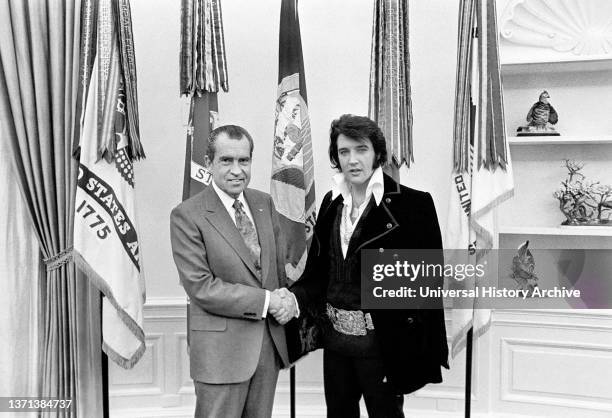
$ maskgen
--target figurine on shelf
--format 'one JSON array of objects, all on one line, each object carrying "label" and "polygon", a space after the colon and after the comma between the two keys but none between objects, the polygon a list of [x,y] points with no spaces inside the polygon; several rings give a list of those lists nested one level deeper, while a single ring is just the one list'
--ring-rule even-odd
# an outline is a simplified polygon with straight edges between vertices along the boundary
[{"label": "figurine on shelf", "polygon": [[535,260],[531,252],[528,248],[529,240],[528,240],[519,247],[516,256],[513,257],[512,266],[512,272],[510,276],[517,284],[517,289],[527,291],[527,295],[532,298],[534,289],[538,287],[538,276],[534,273],[535,269]]},{"label": "figurine on shelf", "polygon": [[556,124],[558,121],[558,115],[556,111],[548,101],[550,97],[547,91],[543,91],[540,95],[538,101],[532,106],[527,115],[527,119],[528,125],[517,128],[518,136],[559,136],[559,134],[552,125]]}]

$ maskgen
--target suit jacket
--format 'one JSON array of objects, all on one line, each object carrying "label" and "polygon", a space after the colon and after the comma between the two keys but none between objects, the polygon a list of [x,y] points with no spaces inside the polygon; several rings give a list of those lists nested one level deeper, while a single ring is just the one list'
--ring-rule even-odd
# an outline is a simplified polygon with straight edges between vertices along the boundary
[{"label": "suit jacket", "polygon": [[[448,351],[442,303],[439,299],[438,309],[406,310],[370,310],[375,331],[375,337],[380,348],[388,381],[398,393],[410,393],[429,383],[438,383],[442,381],[440,365],[448,368]],[[359,251],[363,249],[441,249],[436,262],[443,263],[441,234],[433,201],[429,194],[400,185],[389,176],[384,175],[384,194],[380,205],[372,207],[366,218],[360,220],[362,229],[357,239],[351,239],[346,257],[360,256]],[[290,289],[297,297],[300,310],[321,305],[325,300],[329,277],[325,268],[326,262],[320,258],[327,256],[334,219],[339,205],[344,202],[341,195],[332,200],[330,191],[323,200],[315,228],[314,236],[304,274]],[[441,278],[429,283],[434,286],[441,285]]]},{"label": "suit jacket", "polygon": [[192,303],[189,310],[190,344],[190,372],[193,379],[204,383],[221,384],[244,382],[253,375],[259,360],[264,330],[268,326],[277,350],[284,364],[288,365],[285,333],[284,328],[271,318],[262,321],[266,289],[271,291],[285,284],[284,266],[282,260],[283,253],[277,216],[271,197],[267,194],[253,189],[245,189],[244,195],[253,216],[261,249],[261,270],[256,268],[242,237],[219,197],[211,186],[179,205],[171,213],[171,241],[174,260],[177,267],[181,283]]}]

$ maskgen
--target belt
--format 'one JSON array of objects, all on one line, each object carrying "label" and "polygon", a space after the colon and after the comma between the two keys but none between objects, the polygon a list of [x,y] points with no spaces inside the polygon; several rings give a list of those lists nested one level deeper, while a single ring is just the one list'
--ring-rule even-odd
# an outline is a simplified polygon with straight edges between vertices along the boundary
[{"label": "belt", "polygon": [[335,308],[327,302],[326,307],[327,314],[334,329],[343,334],[357,336],[364,336],[367,334],[367,330],[374,330],[374,327],[370,313],[364,313],[360,310],[351,311]]}]

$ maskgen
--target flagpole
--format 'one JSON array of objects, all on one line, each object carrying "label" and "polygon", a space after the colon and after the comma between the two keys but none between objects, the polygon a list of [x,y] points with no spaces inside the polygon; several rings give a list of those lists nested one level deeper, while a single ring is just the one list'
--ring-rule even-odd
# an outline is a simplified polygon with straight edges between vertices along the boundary
[{"label": "flagpole", "polygon": [[470,418],[471,410],[471,395],[472,373],[473,345],[472,347],[473,333],[473,327],[470,327],[467,333],[466,338],[466,355],[465,384],[465,405],[464,418]]},{"label": "flagpole", "polygon": [[296,417],[295,408],[295,366],[293,366],[290,370],[290,416],[291,418],[295,418]]},{"label": "flagpole", "polygon": [[[285,269],[288,283],[298,280],[302,274],[312,237],[316,210],[314,186],[314,166],[307,94],[298,11],[298,0],[282,0],[280,14],[279,41],[278,89],[275,109],[274,140],[270,194],[278,212],[281,229],[286,237]],[[296,371],[294,366],[289,370],[290,386],[290,417],[295,418],[296,388]],[[303,202],[303,209],[295,204],[298,198]]]},{"label": "flagpole", "polygon": [[102,380],[103,402],[103,418],[110,418],[109,403],[109,397],[108,374],[108,356],[102,351]]},{"label": "flagpole", "polygon": [[[109,401],[109,388],[108,379],[109,375],[108,371],[108,357],[105,352],[101,350],[102,355],[101,357],[102,379],[102,391],[103,413],[103,418],[110,418]],[[102,309],[104,296],[102,292],[99,292],[99,300],[100,322],[101,338],[102,334],[103,325],[102,321],[103,315]]]}]

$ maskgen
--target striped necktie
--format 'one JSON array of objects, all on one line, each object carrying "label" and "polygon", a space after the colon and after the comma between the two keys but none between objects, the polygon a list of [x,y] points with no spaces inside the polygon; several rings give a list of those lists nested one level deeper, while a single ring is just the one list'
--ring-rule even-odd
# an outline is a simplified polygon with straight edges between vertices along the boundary
[{"label": "striped necktie", "polygon": [[235,209],[235,215],[236,225],[246,245],[250,252],[253,261],[256,268],[260,269],[260,257],[261,249],[258,240],[258,235],[253,223],[244,211],[242,203],[236,199],[233,204],[233,208]]}]

